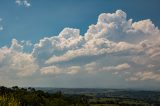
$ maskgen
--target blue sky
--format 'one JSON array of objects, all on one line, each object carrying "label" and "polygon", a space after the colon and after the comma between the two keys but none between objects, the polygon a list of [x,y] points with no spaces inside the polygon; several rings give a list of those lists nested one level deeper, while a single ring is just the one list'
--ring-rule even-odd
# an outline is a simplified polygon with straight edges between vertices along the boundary
[{"label": "blue sky", "polygon": [[156,26],[160,26],[159,18],[159,14],[155,11],[158,11],[160,7],[159,6],[160,1],[158,0],[151,0],[146,2],[146,0],[140,0],[142,1],[136,0],[132,1],[126,0],[119,0],[121,1],[113,0],[80,0],[82,1],[76,0],[37,0],[39,1],[33,0],[29,0],[31,7],[19,6],[15,3],[15,0],[1,0],[0,7],[0,17],[4,20],[0,23],[3,24],[4,30],[0,32],[0,38],[1,40],[0,45],[3,46],[10,43],[9,42],[13,39],[11,38],[15,38],[19,40],[30,40],[33,42],[38,42],[38,40],[44,38],[42,37],[49,36],[58,35],[62,29],[66,27],[77,28],[81,30],[81,34],[83,35],[87,30],[89,25],[94,24],[97,22],[98,15],[104,12],[113,12],[117,10],[118,9],[120,9],[126,12],[128,16],[128,18],[132,18],[135,21],[145,19],[150,19],[154,22]]},{"label": "blue sky", "polygon": [[158,27],[160,26],[159,13],[158,13],[160,1],[158,0],[140,0],[142,1],[136,0],[86,0],[1,0],[0,4],[0,78],[1,84],[7,86],[19,85],[20,86],[31,86],[54,87],[88,87],[111,88],[120,88],[159,89],[160,75],[160,49],[159,45],[160,37],[160,31]]}]

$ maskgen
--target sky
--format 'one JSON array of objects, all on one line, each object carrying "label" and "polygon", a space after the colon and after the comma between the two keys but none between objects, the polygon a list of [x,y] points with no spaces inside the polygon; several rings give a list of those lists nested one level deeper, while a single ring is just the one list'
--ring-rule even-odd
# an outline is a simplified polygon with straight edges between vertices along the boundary
[{"label": "sky", "polygon": [[158,0],[113,0],[0,0],[0,85],[8,86],[12,86],[16,85],[26,87],[30,86],[35,87],[53,87],[76,88],[121,88],[144,89],[149,89],[156,90],[160,89],[160,28],[159,30],[160,22],[160,14],[158,13],[160,1]]}]

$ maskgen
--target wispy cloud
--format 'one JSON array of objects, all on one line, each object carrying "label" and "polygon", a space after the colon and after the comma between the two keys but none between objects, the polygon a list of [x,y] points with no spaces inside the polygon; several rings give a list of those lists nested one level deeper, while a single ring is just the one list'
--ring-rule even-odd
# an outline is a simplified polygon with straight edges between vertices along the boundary
[{"label": "wispy cloud", "polygon": [[0,31],[4,30],[3,29],[3,25],[1,23],[3,19],[1,17],[0,19]]},{"label": "wispy cloud", "polygon": [[28,0],[17,0],[14,2],[20,6],[30,7],[31,5]]}]

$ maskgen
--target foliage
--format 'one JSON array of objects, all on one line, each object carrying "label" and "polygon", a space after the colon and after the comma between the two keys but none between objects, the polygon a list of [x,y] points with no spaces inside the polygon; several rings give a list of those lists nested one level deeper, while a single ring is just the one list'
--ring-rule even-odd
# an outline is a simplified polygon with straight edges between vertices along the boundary
[{"label": "foliage", "polygon": [[[91,93],[86,93],[90,91],[88,91],[83,94],[77,94],[72,92],[72,94],[64,94],[60,91],[58,91],[53,93],[49,93],[41,90],[37,90],[33,88],[29,87],[30,88],[20,88],[17,86],[15,86],[11,88],[3,87],[5,86],[0,86],[0,106],[160,106],[160,96],[158,92],[154,92],[140,91],[139,90],[137,94],[135,91],[122,91],[103,93],[97,93],[93,94]],[[85,90],[79,90],[80,92]]]},{"label": "foliage", "polygon": [[7,88],[3,86],[1,86],[0,89],[0,106],[88,106],[88,101],[86,97],[87,96],[80,96],[82,95],[74,96],[65,96],[62,92],[58,92],[54,94],[49,94],[51,93],[44,92],[40,90],[35,90],[35,89],[30,87],[26,89],[27,88],[20,88],[17,86],[15,86],[11,88]]}]

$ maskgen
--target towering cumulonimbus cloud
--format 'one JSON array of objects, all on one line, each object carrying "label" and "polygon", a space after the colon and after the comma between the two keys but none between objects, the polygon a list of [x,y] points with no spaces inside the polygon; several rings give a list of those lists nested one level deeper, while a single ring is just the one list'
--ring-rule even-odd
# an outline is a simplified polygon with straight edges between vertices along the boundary
[{"label": "towering cumulonimbus cloud", "polygon": [[0,47],[0,65],[1,67],[0,72],[7,76],[14,74],[21,76],[31,76],[35,73],[43,76],[43,75],[47,76],[48,74],[59,75],[76,75],[84,73],[89,74],[93,72],[98,74],[102,72],[109,73],[114,73],[121,74],[126,81],[147,80],[152,80],[159,81],[160,67],[160,30],[149,19],[136,22],[132,22],[132,19],[127,20],[127,14],[121,10],[118,10],[114,13],[103,13],[99,15],[97,23],[94,25],[90,25],[88,30],[84,35],[80,35],[80,30],[71,28],[65,28],[61,31],[59,35],[51,37],[47,37],[40,39],[38,43],[33,44],[32,51],[26,54],[24,46],[15,39],[13,39],[10,47]]}]

